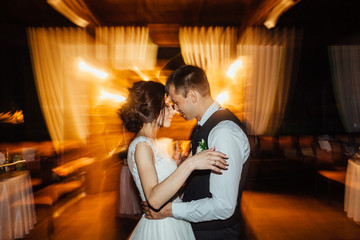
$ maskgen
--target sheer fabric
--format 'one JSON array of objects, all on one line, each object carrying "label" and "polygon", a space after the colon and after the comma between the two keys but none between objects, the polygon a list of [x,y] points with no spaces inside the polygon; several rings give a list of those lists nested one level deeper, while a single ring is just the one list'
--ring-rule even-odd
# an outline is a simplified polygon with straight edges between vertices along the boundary
[{"label": "sheer fabric", "polygon": [[65,140],[78,140],[83,143],[88,135],[88,126],[89,121],[88,117],[89,99],[89,83],[79,76],[78,65],[79,57],[83,58],[87,58],[91,56],[90,45],[90,40],[84,30],[76,28],[28,28],[28,38],[32,60],[33,71],[35,76],[35,80],[40,103],[47,127],[57,152]]},{"label": "sheer fabric", "polygon": [[[294,57],[294,50],[298,45],[295,37],[302,37],[293,29],[286,29],[269,31],[264,29],[248,28],[238,40],[236,28],[208,27],[210,28],[187,27],[180,29],[179,37],[181,50],[185,63],[201,67],[206,71],[211,87],[212,95],[215,99],[219,94],[226,91],[230,94],[228,102],[223,105],[232,109],[238,117],[246,123],[249,133],[258,135],[267,134],[273,135],[277,132],[284,116],[290,84],[297,69],[297,63]],[[232,63],[236,60],[240,61],[240,66],[233,78],[229,78],[226,74]]]},{"label": "sheer fabric", "polygon": [[236,45],[237,35],[236,28],[211,27],[207,28],[203,27],[186,27],[180,28],[179,35],[179,39],[182,55],[186,64],[195,65],[200,67],[206,71],[210,84],[212,93],[215,97],[224,90],[228,90],[229,85],[226,81],[225,76],[229,66],[231,65],[235,58],[236,54]]},{"label": "sheer fabric", "polygon": [[253,28],[249,28],[243,34],[237,45],[237,57],[243,59],[248,72],[244,77],[244,117],[249,129],[252,134],[261,135],[265,134],[270,135],[274,135],[278,130],[283,118],[288,98],[289,88],[294,74],[297,68],[296,61],[294,61],[294,48],[297,44],[295,41],[296,31],[293,29],[286,29],[270,31],[262,29]]},{"label": "sheer fabric", "polygon": [[340,116],[344,127],[347,132],[360,132],[360,97],[359,93],[360,89],[360,46],[351,45],[349,46],[330,46],[329,51],[331,74],[333,82],[333,87]]},{"label": "sheer fabric", "polygon": [[[90,122],[95,120],[98,127],[103,123],[105,133],[109,122],[117,122],[118,118],[116,112],[119,105],[117,101],[112,101],[112,97],[117,97],[130,84],[127,78],[119,78],[118,70],[136,70],[139,74],[143,70],[154,70],[156,62],[157,46],[151,42],[148,28],[142,27],[98,27],[96,31],[96,36],[95,40],[87,34],[85,30],[78,28],[28,28],[28,39],[32,60],[33,70],[38,94],[43,114],[51,137],[58,152],[62,148],[64,141],[73,140],[85,143],[90,134]],[[80,61],[84,61],[89,66],[106,70],[109,76],[105,79],[101,79],[94,75],[80,70],[79,65]],[[109,110],[104,113],[96,113],[104,109]],[[117,146],[119,137],[113,145]],[[100,110],[95,107],[100,103]],[[98,118],[99,114],[104,117]]]},{"label": "sheer fabric", "polygon": [[158,46],[151,41],[149,34],[149,29],[145,27],[98,27],[96,30],[96,58],[101,61],[106,63],[115,69],[120,70],[129,69],[131,70],[135,68],[142,70],[154,70],[155,68]]}]

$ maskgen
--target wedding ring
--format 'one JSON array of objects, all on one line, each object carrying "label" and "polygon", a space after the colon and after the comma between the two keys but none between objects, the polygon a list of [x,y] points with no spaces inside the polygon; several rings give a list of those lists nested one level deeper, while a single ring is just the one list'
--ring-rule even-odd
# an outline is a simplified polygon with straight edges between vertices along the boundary
[{"label": "wedding ring", "polygon": [[216,166],[216,160],[215,160],[212,165],[215,166]]}]

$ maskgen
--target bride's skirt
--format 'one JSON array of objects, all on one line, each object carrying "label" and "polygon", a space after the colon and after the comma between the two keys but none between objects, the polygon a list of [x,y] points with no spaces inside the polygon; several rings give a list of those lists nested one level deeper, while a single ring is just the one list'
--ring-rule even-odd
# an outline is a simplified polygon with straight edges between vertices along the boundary
[{"label": "bride's skirt", "polygon": [[190,240],[195,239],[190,223],[182,220],[180,220],[170,217],[164,219],[156,220],[152,220],[145,218],[143,215],[132,233],[129,239],[132,240],[155,240],[153,239],[160,240]]}]

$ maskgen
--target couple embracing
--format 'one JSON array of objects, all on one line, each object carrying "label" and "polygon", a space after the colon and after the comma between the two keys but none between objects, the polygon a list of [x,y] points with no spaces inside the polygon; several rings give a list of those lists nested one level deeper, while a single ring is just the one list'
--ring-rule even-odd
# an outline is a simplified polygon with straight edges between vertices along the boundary
[{"label": "couple embracing", "polygon": [[[248,158],[250,150],[245,128],[238,118],[230,111],[222,108],[211,96],[209,83],[204,71],[196,66],[184,65],[172,73],[167,81],[166,86],[152,81],[147,82],[143,81],[137,82],[130,89],[127,101],[120,110],[120,116],[126,129],[137,134],[129,146],[127,159],[130,170],[144,204],[144,213],[129,239],[183,240],[190,239],[240,239],[240,202],[249,163]],[[156,136],[160,127],[169,127],[173,116],[177,112],[181,113],[186,120],[197,119],[198,123],[191,133],[191,152],[188,158],[179,165],[156,147]],[[184,186],[184,191],[181,198],[177,196],[179,189]],[[200,143],[206,150],[198,151]]]}]

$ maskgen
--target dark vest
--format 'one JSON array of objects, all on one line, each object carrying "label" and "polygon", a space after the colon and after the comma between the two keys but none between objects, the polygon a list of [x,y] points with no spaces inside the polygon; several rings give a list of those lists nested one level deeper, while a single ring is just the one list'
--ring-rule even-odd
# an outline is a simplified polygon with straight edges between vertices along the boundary
[{"label": "dark vest", "polygon": [[[205,140],[207,149],[208,138],[210,131],[220,122],[226,120],[230,120],[237,124],[244,132],[246,135],[246,130],[244,126],[238,118],[229,110],[225,109],[226,110],[219,110],[212,115],[204,124],[201,128],[197,129],[197,127],[194,128],[191,135],[192,150],[192,154],[195,155],[198,146],[201,139]],[[211,198],[212,196],[209,189],[209,181],[211,170],[197,170],[192,173],[188,179],[184,193],[183,198],[183,202],[188,202],[204,198]],[[249,161],[246,161],[243,165],[240,184],[239,188],[238,201],[234,214],[229,218],[225,220],[218,220],[195,223],[192,223],[192,227],[194,231],[205,230],[210,230],[227,228],[239,223],[240,219],[240,203],[242,192],[245,182]]]}]

